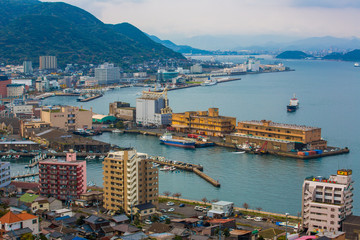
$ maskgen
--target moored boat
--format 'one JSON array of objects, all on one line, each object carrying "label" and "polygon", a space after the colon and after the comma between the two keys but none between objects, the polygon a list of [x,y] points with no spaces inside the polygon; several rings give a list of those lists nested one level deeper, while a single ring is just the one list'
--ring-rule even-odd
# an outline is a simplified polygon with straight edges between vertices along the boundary
[{"label": "moored boat", "polygon": [[172,134],[168,133],[164,133],[159,139],[162,144],[173,146],[185,148],[195,148],[195,144],[197,142],[192,139],[188,139],[177,137],[173,137]]},{"label": "moored boat", "polygon": [[209,77],[209,78],[202,83],[201,82],[201,86],[209,86],[216,85],[217,84],[217,80]]}]

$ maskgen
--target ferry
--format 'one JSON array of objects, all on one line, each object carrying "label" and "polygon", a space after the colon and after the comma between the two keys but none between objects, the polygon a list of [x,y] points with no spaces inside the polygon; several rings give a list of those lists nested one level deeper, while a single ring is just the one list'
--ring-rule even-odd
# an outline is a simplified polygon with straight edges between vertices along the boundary
[{"label": "ferry", "polygon": [[209,86],[216,85],[217,84],[217,80],[215,79],[213,79],[209,77],[209,78],[202,83],[201,82],[201,86]]},{"label": "ferry", "polygon": [[299,107],[299,100],[297,99],[295,93],[293,97],[293,98],[290,99],[290,103],[291,104],[287,105],[287,112],[295,112]]},{"label": "ferry", "polygon": [[195,148],[195,143],[197,142],[191,139],[179,138],[174,138],[171,133],[164,133],[159,139],[162,144],[173,146],[185,148]]}]

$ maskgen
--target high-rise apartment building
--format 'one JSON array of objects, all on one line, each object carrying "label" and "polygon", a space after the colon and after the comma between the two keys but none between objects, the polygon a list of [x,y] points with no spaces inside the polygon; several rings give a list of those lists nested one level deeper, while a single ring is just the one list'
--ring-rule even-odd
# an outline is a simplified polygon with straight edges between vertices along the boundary
[{"label": "high-rise apartment building", "polygon": [[109,153],[103,162],[104,198],[104,206],[107,210],[111,210],[115,211],[121,208],[125,210],[127,213],[131,213],[132,208],[139,204],[151,203],[155,205],[158,203],[158,169],[154,167],[152,163],[147,160],[147,154],[137,153],[135,149],[126,149],[121,151]]},{"label": "high-rise apartment building", "polygon": [[27,74],[31,74],[33,73],[32,62],[33,61],[24,61],[23,64],[24,74],[29,75]]},{"label": "high-rise apartment building", "polygon": [[42,70],[46,70],[57,69],[57,60],[56,56],[40,56],[39,59],[39,69]]},{"label": "high-rise apartment building", "polygon": [[66,153],[66,160],[50,159],[44,160],[39,162],[39,172],[40,194],[44,196],[50,196],[62,200],[73,200],[79,198],[80,194],[85,193],[87,189],[86,166],[86,161],[80,161],[76,160],[76,153]]},{"label": "high-rise apartment building", "polygon": [[346,169],[337,170],[337,175],[332,175],[328,178],[322,177],[312,177],[306,178],[303,185],[302,200],[302,212],[303,228],[310,232],[315,230],[322,231],[336,231],[340,230],[343,220],[348,216],[352,214],[353,191],[352,170]]},{"label": "high-rise apartment building", "polygon": [[11,79],[10,79],[6,76],[0,76],[0,99],[3,98],[7,97],[7,85],[11,84]]},{"label": "high-rise apartment building", "polygon": [[101,65],[97,68],[95,68],[95,78],[98,82],[98,84],[110,84],[118,82],[120,79],[120,69],[119,67],[115,67],[114,64],[106,63]]}]

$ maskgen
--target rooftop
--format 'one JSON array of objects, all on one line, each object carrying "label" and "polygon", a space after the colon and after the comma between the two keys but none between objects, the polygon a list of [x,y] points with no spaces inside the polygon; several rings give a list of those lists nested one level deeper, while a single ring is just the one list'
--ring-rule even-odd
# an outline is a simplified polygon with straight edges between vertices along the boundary
[{"label": "rooftop", "polygon": [[[307,131],[318,129],[320,129],[320,128],[308,126],[302,125],[288,124],[280,123],[276,123],[269,121],[265,121],[269,124],[269,128],[270,127],[287,128],[294,129],[298,130]],[[249,121],[242,121],[238,123],[250,124],[255,125],[264,126],[265,120],[260,121],[256,120],[253,120]]]},{"label": "rooftop", "polygon": [[219,202],[214,202],[213,205],[217,205],[224,206],[232,204],[235,204],[233,202],[223,201],[217,201]]}]

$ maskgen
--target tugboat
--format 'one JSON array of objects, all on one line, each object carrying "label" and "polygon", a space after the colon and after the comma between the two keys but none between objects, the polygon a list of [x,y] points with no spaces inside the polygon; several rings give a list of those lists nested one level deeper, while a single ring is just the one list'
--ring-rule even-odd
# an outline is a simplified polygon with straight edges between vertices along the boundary
[{"label": "tugboat", "polygon": [[290,103],[291,104],[287,105],[287,112],[295,112],[299,107],[299,100],[297,99],[295,93],[293,97],[293,98],[290,99]]}]

